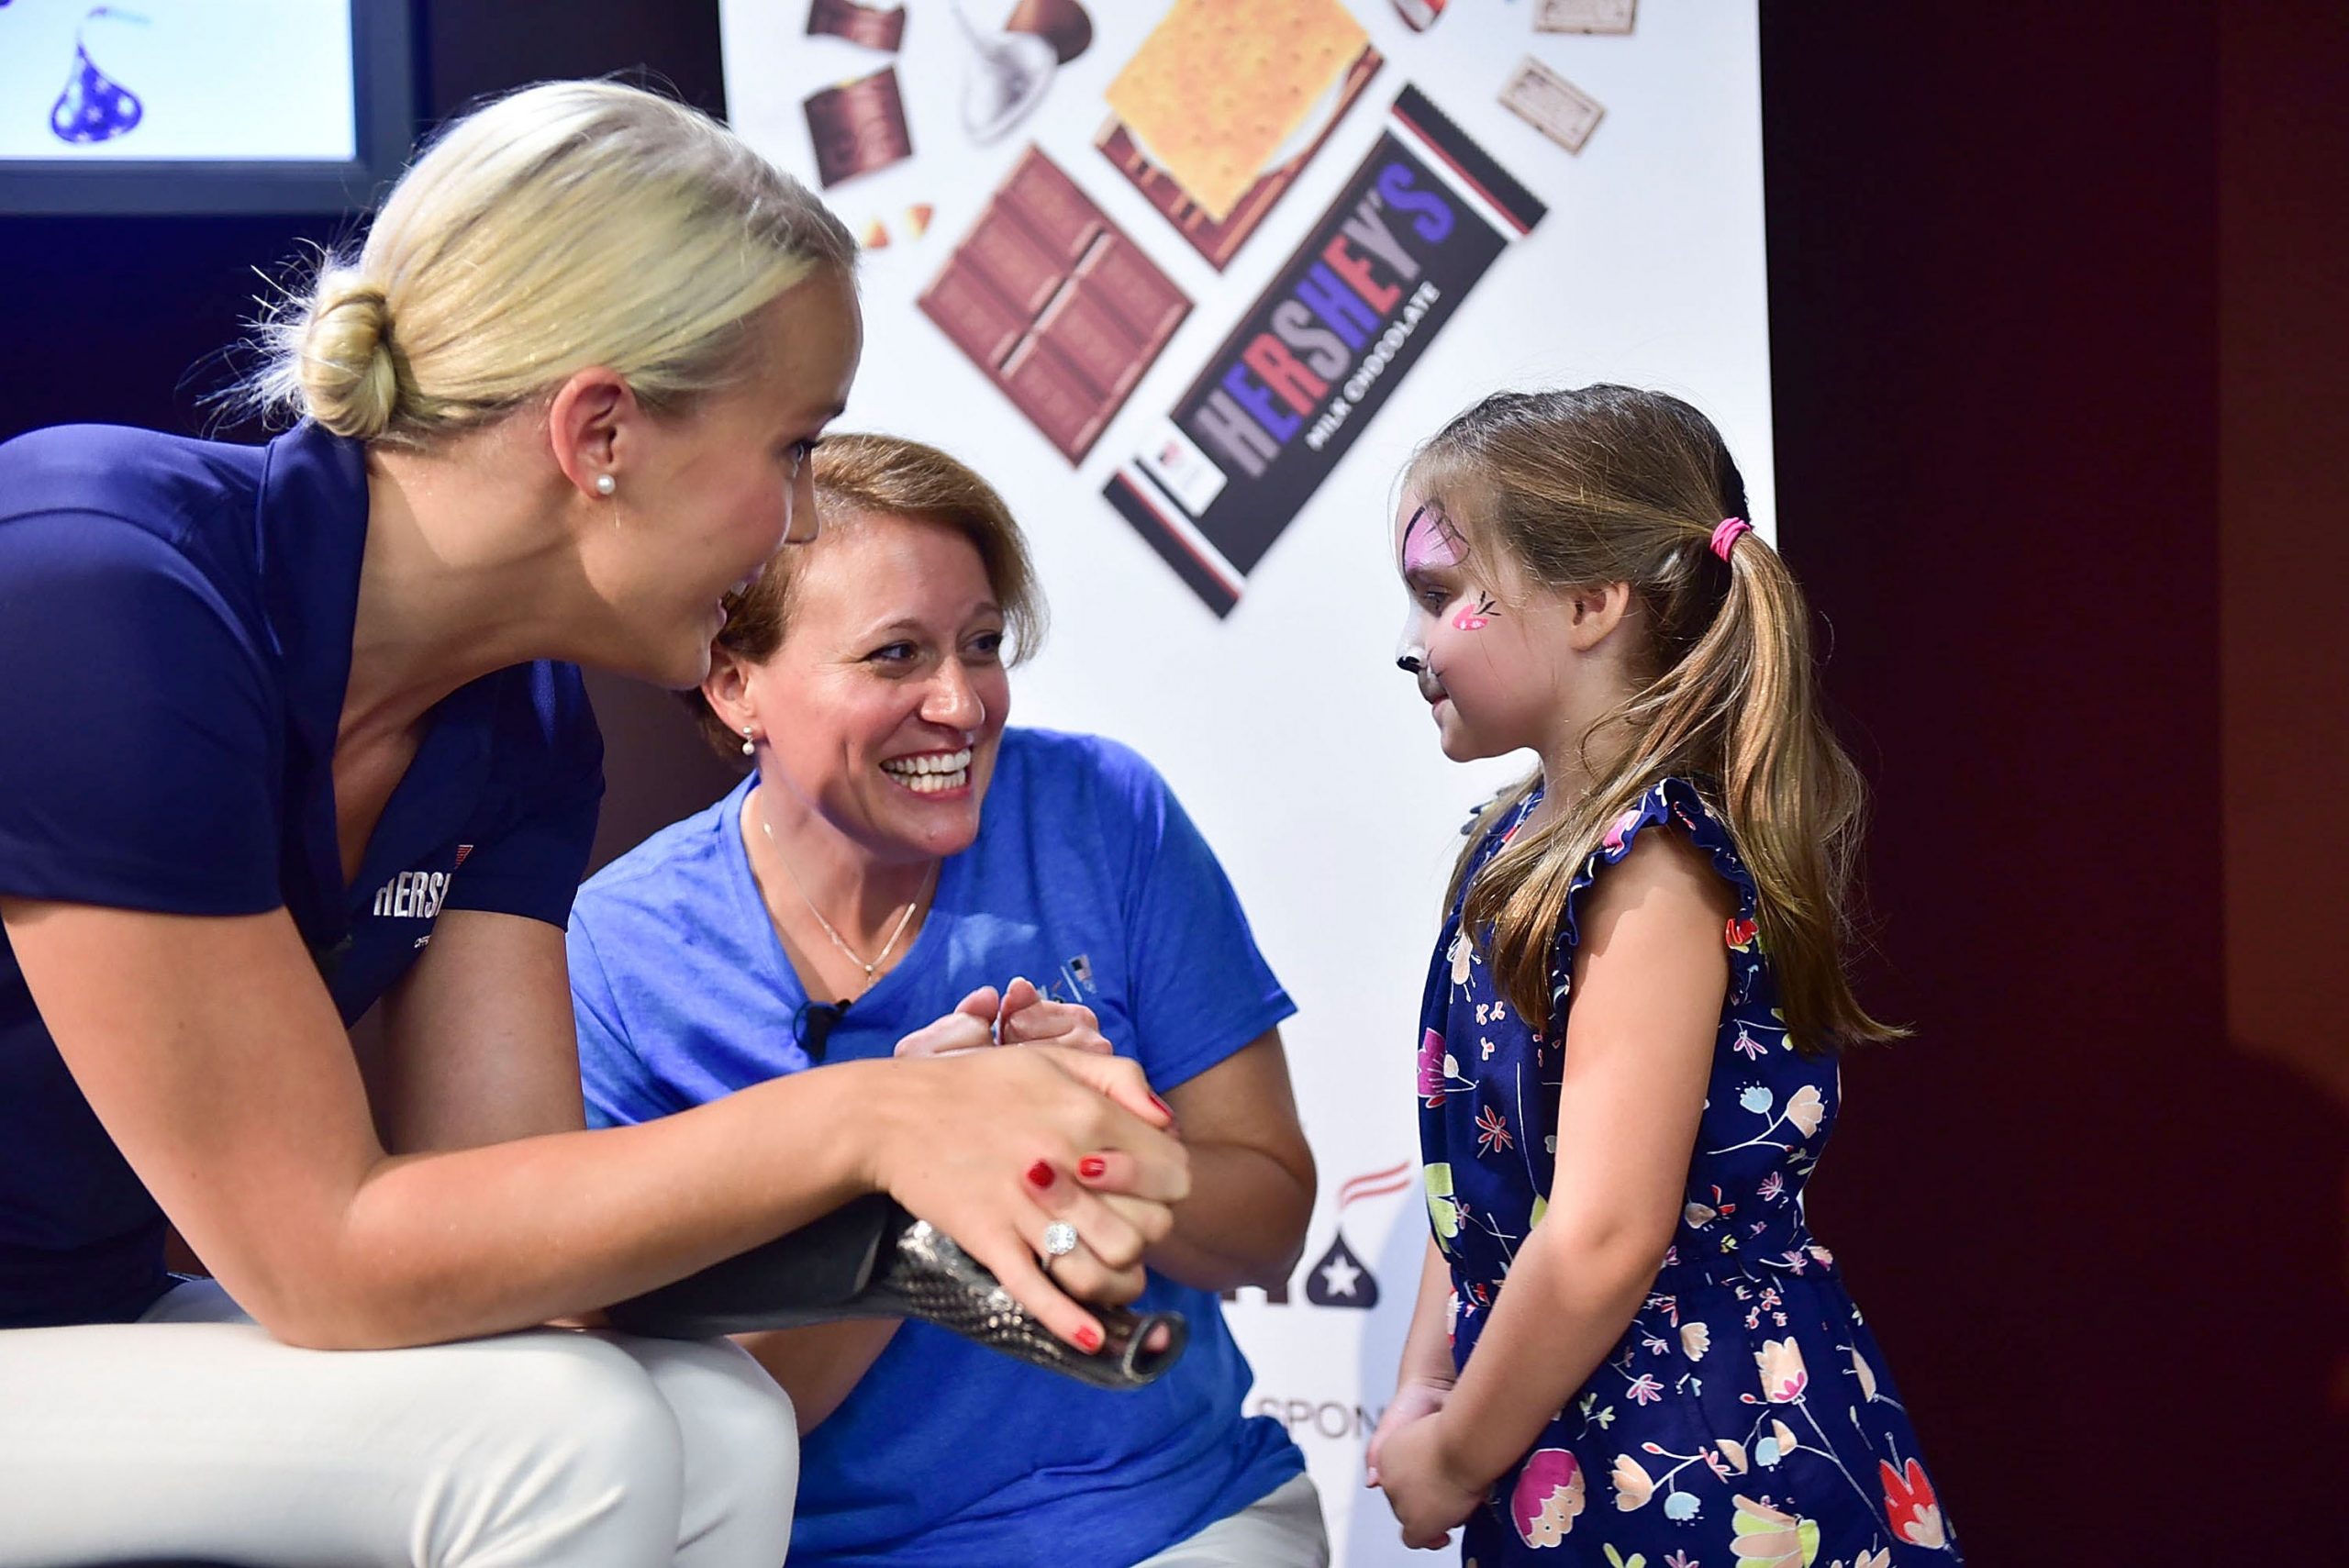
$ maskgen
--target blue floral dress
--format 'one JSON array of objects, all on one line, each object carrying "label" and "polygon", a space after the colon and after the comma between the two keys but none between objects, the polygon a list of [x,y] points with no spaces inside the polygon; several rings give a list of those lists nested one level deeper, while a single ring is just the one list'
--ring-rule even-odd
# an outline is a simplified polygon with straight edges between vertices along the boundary
[{"label": "blue floral dress", "polygon": [[[1957,1542],[1928,1480],[1906,1412],[1827,1251],[1813,1240],[1803,1218],[1802,1191],[1834,1121],[1840,1092],[1833,1060],[1797,1051],[1776,1004],[1776,981],[1756,937],[1756,891],[1724,825],[1688,782],[1667,778],[1615,823],[1574,883],[1553,962],[1552,1019],[1537,1033],[1501,998],[1454,906],[1441,935],[1425,992],[1418,1080],[1429,1209],[1435,1238],[1452,1270],[1454,1364],[1466,1365],[1516,1252],[1545,1210],[1553,1176],[1563,1048],[1577,921],[1592,883],[1646,831],[1685,831],[1738,893],[1738,911],[1726,929],[1731,971],[1680,1223],[1653,1284],[1619,1344],[1467,1523],[1462,1551],[1468,1568],[1522,1562],[1607,1564],[1610,1568],[1882,1568],[1958,1562]],[[1476,846],[1474,870],[1481,870],[1531,813],[1531,799]]]}]

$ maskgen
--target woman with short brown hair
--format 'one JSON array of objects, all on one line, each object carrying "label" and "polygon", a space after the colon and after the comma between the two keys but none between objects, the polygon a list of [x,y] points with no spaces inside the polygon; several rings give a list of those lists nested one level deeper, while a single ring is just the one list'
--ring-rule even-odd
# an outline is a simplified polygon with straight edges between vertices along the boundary
[{"label": "woman with short brown hair", "polygon": [[[822,534],[733,598],[701,696],[712,737],[752,763],[749,778],[715,806],[656,834],[583,887],[571,927],[573,984],[591,1118],[644,1122],[821,1062],[906,1056],[907,1025],[950,1009],[990,1020],[1001,1044],[1049,1037],[1134,1059],[1170,1102],[1190,1157],[1194,1195],[1145,1253],[1149,1280],[1137,1307],[1189,1318],[1190,1348],[1161,1382],[1137,1395],[1093,1390],[973,1348],[923,1323],[844,1323],[744,1338],[794,1398],[805,1436],[794,1562],[1317,1565],[1327,1561],[1319,1507],[1296,1447],[1270,1418],[1241,1418],[1249,1372],[1220,1318],[1219,1290],[1286,1281],[1301,1245],[1315,1185],[1276,1032],[1293,1007],[1263,960],[1215,857],[1154,769],[1125,748],[1097,737],[1008,728],[1008,666],[1032,649],[1043,617],[1020,533],[992,487],[944,452],[891,437],[829,438],[814,459]],[[1040,1165],[1029,1176],[1041,1192],[1119,1179],[1123,1157],[1112,1153],[1067,1173]],[[1131,1237],[1079,1225],[1065,1237],[1071,1258]]]}]

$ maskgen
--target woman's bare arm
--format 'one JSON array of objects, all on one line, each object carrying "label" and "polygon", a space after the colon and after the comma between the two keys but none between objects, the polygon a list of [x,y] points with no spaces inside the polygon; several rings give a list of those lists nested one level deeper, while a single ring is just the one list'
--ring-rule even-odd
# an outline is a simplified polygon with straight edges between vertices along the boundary
[{"label": "woman's bare arm", "polygon": [[[1176,1212],[1174,1230],[1148,1254],[1152,1267],[1195,1288],[1219,1291],[1245,1284],[1271,1287],[1286,1279],[1301,1251],[1316,1190],[1316,1164],[1299,1123],[1277,1029],[1269,1030],[1218,1063],[1165,1092],[1192,1159],[1193,1196]],[[1091,1008],[1080,1004],[1042,1000],[1030,982],[1016,979],[1004,995],[1003,1044],[1063,1043],[1102,1054],[1113,1051]],[[996,996],[991,987],[964,1000],[966,1007]],[[1115,1159],[1106,1162],[1108,1181],[1122,1180]]]},{"label": "woman's bare arm", "polygon": [[1173,1231],[1148,1252],[1149,1262],[1163,1273],[1200,1289],[1218,1291],[1243,1284],[1271,1287],[1286,1281],[1301,1252],[1316,1192],[1316,1164],[1300,1126],[1279,1035],[1275,1029],[1189,1080],[1164,1092],[1191,1157],[1192,1191],[1175,1214]]},{"label": "woman's bare arm", "polygon": [[585,1127],[576,1040],[568,1006],[559,1011],[543,1005],[550,994],[569,996],[563,930],[539,919],[506,914],[454,909],[438,915],[431,944],[380,1004],[384,1027],[381,1059],[367,1079],[377,1125],[389,1150],[402,1154],[469,1148],[545,1133],[579,1130]]},{"label": "woman's bare arm", "polygon": [[801,1435],[813,1430],[842,1404],[886,1347],[900,1324],[896,1319],[851,1319],[833,1323],[734,1336],[791,1397]]},{"label": "woman's bare arm", "polygon": [[[1038,1157],[1074,1164],[1097,1148],[1133,1157],[1134,1190],[1167,1201],[1187,1191],[1186,1162],[1130,1064],[1054,1051],[970,1052],[932,1062],[840,1064],[773,1082],[662,1121],[606,1131],[553,1133],[452,1151],[393,1156],[379,1143],[347,1038],[288,916],[189,917],[0,898],[0,919],[49,1030],[91,1105],[135,1171],[232,1295],[279,1338],[317,1347],[394,1346],[498,1332],[594,1307],[663,1283],[809,1220],[863,1191],[882,1189],[957,1237],[1055,1332],[1080,1342],[1095,1321],[1042,1277],[1030,1250],[1044,1223],[1062,1215],[1107,1237],[1136,1230],[1072,1183],[1046,1208],[1017,1175]],[[558,971],[492,977],[544,1014],[529,1036],[562,1030],[569,1000]],[[1113,1247],[1102,1268],[1071,1260],[1059,1283],[1106,1300],[1131,1294],[1139,1271]]]}]

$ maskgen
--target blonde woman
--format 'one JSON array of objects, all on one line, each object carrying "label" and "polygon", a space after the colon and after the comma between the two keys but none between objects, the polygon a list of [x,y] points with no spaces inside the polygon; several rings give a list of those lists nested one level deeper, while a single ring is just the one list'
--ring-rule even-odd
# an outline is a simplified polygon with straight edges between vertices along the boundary
[{"label": "blonde woman", "polygon": [[[516,94],[452,128],[403,178],[360,250],[290,306],[264,391],[306,417],[262,450],[90,427],[36,432],[0,450],[0,1563],[175,1556],[277,1563],[774,1564],[786,1548],[796,1449],[789,1404],[736,1349],[539,1328],[676,1278],[878,1189],[960,1240],[1064,1340],[1098,1344],[1099,1323],[1072,1297],[1129,1299],[1188,1181],[1186,1161],[1132,1064],[1059,1048],[953,1054],[988,1028],[957,1016],[916,1032],[939,1056],[803,1073],[647,1127],[584,1131],[562,935],[600,796],[600,748],[573,662],[689,687],[705,677],[724,596],[814,525],[806,457],[846,397],[861,348],[849,237],[818,203],[704,116],[612,83],[556,83]],[[363,1083],[343,1029],[380,1006],[387,1055]],[[218,1280],[174,1283],[161,1262],[166,1216]],[[1044,1277],[1035,1250],[1056,1220],[1094,1241]],[[1023,1172],[1110,1160],[1109,1181],[1034,1186]]]}]

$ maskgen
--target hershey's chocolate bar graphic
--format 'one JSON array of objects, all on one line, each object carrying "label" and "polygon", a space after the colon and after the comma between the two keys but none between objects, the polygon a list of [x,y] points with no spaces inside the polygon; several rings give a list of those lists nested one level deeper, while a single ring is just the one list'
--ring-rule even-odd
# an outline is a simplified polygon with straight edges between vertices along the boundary
[{"label": "hershey's chocolate bar graphic", "polygon": [[1138,454],[1112,475],[1104,495],[1219,617],[1234,608],[1250,573],[1346,451],[1425,347],[1508,244],[1531,231],[1547,209],[1411,86],[1391,106],[1385,133],[1326,213]]},{"label": "hershey's chocolate bar graphic", "polygon": [[1081,461],[1190,309],[1190,302],[1051,160],[1031,145],[917,304],[1072,463]]}]

